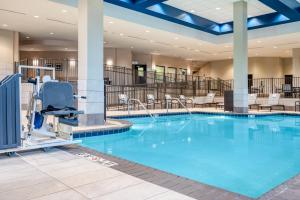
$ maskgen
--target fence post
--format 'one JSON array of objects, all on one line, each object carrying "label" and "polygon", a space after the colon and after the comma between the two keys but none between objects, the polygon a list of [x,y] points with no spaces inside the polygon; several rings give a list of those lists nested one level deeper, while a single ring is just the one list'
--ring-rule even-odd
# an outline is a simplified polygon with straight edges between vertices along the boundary
[{"label": "fence post", "polygon": [[274,80],[273,76],[271,80],[272,82],[272,95],[274,92]]}]

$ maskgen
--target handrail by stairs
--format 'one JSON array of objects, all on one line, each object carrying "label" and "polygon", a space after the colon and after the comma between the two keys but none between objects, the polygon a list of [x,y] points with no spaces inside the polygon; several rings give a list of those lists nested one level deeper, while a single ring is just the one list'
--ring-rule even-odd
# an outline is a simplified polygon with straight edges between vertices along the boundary
[{"label": "handrail by stairs", "polygon": [[[179,98],[173,98],[169,100],[173,101],[171,100],[176,100],[176,101],[180,103],[178,104],[181,104],[184,109],[188,111],[187,112],[191,115],[192,114],[190,110],[181,102]],[[167,108],[167,113],[168,111],[168,103],[166,104]]]},{"label": "handrail by stairs", "polygon": [[138,102],[138,103],[146,112],[151,118],[155,120],[155,118],[151,113],[144,105],[139,99],[129,99],[128,102],[128,113],[130,116],[130,101],[134,101]]}]

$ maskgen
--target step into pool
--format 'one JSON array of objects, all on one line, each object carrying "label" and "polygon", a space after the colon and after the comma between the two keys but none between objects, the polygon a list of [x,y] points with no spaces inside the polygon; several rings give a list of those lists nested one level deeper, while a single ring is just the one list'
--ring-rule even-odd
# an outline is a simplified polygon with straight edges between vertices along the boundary
[{"label": "step into pool", "polygon": [[206,184],[254,198],[258,197],[296,175],[300,172],[300,116],[281,115],[246,117],[223,115],[199,114],[192,115],[177,115],[157,117],[155,121],[148,117],[140,118],[127,118],[134,124],[129,131],[117,134],[81,138],[83,146],[108,154],[184,177]]}]

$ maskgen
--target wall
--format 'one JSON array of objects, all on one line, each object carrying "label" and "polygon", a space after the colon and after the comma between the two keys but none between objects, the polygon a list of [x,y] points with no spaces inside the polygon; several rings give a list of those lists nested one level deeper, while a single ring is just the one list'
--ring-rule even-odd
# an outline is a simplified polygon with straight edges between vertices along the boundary
[{"label": "wall", "polygon": [[77,61],[78,53],[77,51],[20,51],[20,60],[27,59],[25,58],[32,59],[40,58],[51,59],[55,59],[59,60],[66,59],[76,59]]},{"label": "wall", "polygon": [[[285,58],[263,57],[256,57],[254,58],[249,58],[248,73],[253,74],[253,78],[270,78],[272,77],[277,78],[282,77],[286,74],[292,74],[292,60],[289,58]],[[233,60],[222,60],[220,61],[212,61],[205,65],[200,69],[198,74],[208,76],[215,78],[220,78],[225,80],[233,78]]]},{"label": "wall", "polygon": [[18,59],[19,55],[18,56],[19,48],[19,44],[18,46],[19,40],[19,35],[17,32],[2,30],[0,28],[0,80],[5,77],[5,76],[13,73],[14,71],[14,62],[19,60]]},{"label": "wall", "polygon": [[149,70],[153,70],[153,69],[156,65],[159,66],[165,66],[166,68],[171,67],[187,69],[193,71],[193,69],[197,69],[201,67],[206,62],[196,61],[198,62],[186,60],[181,58],[172,57],[159,55],[155,55],[139,53],[134,52],[132,58],[133,61],[138,63],[139,64],[146,64],[148,69]]},{"label": "wall", "polygon": [[108,65],[113,65],[120,66],[124,67],[131,68],[132,64],[132,53],[130,49],[114,48],[105,48],[104,53],[104,63]]}]

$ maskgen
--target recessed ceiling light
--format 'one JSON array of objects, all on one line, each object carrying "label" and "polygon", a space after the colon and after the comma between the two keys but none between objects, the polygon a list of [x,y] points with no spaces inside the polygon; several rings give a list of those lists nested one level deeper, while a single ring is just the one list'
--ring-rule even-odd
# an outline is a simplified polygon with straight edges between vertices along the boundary
[{"label": "recessed ceiling light", "polygon": [[173,39],[177,40],[180,38],[176,37]]},{"label": "recessed ceiling light", "polygon": [[105,44],[108,42],[104,41],[104,45]]},{"label": "recessed ceiling light", "polygon": [[190,10],[191,13],[195,13],[195,10]]},{"label": "recessed ceiling light", "polygon": [[277,46],[273,46],[274,50],[275,49],[279,48]]},{"label": "recessed ceiling light", "polygon": [[133,49],[135,47],[132,46],[129,48]]},{"label": "recessed ceiling light", "polygon": [[39,16],[37,15],[35,15],[34,18],[39,18]]},{"label": "recessed ceiling light", "polygon": [[67,10],[63,9],[62,12],[63,13],[67,13]]},{"label": "recessed ceiling light", "polygon": [[1,25],[4,27],[5,27],[9,26],[6,24]]},{"label": "recessed ceiling light", "polygon": [[263,41],[259,40],[258,39],[257,43],[261,43]]},{"label": "recessed ceiling light", "polygon": [[151,31],[147,30],[144,32],[148,33]]},{"label": "recessed ceiling light", "polygon": [[65,48],[65,50],[68,50],[68,48]]},{"label": "recessed ceiling light", "polygon": [[109,24],[114,24],[114,22],[113,21],[109,21]]},{"label": "recessed ceiling light", "polygon": [[216,10],[220,10],[221,8],[220,7],[216,7]]},{"label": "recessed ceiling light", "polygon": [[54,35],[54,33],[52,32],[48,33],[51,35]]},{"label": "recessed ceiling light", "polygon": [[30,36],[25,37],[28,39],[30,39]]},{"label": "recessed ceiling light", "polygon": [[124,36],[124,34],[122,33],[120,33],[120,36]]}]

